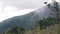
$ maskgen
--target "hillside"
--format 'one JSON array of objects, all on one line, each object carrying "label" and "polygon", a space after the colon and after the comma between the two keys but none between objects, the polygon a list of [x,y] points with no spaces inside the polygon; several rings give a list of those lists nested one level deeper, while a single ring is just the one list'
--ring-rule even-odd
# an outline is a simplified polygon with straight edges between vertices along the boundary
[{"label": "hillside", "polygon": [[[55,21],[52,20],[54,18],[47,18],[47,19],[40,20],[39,22],[38,21],[36,25],[35,28],[33,28],[32,30],[29,30],[27,31],[27,30],[24,30],[24,28],[16,27],[15,25],[12,29],[8,29],[7,31],[4,32],[4,34],[12,34],[15,33],[15,34],[60,34],[60,22],[59,23],[56,23]],[[41,23],[40,22],[41,22]],[[47,23],[48,22],[48,23]],[[40,24],[39,23],[40,23]],[[43,24],[43,25],[42,25]],[[40,27],[40,28],[39,28]],[[22,33],[23,32],[23,33]]]},{"label": "hillside", "polygon": [[[38,34],[40,33],[42,34],[46,34],[44,33],[49,34],[51,31],[51,34],[55,34],[53,33],[57,34],[57,31],[58,33],[60,28],[59,25],[60,27],[60,22],[58,21],[54,21],[55,18],[50,18],[50,13],[49,12],[51,11],[48,7],[47,5],[43,7],[38,9],[33,12],[20,16],[15,16],[6,20],[2,21],[0,24],[0,34],[4,34],[2,33],[9,30],[8,29],[12,28],[13,26],[17,26],[19,29],[19,27],[23,27],[26,31],[26,32],[30,34],[29,31],[30,32],[31,32],[31,33],[32,34],[33,31],[34,32],[36,32],[36,29],[38,31]],[[50,3],[53,4],[51,6],[55,4]],[[37,33],[34,33],[36,34],[37,34]],[[31,30],[31,31],[30,31],[30,30]]]},{"label": "hillside", "polygon": [[44,17],[48,17],[49,15],[48,10],[47,9],[49,8],[45,7],[40,9],[43,9],[41,10],[39,9],[35,11],[22,16],[16,16],[9,19],[5,20],[0,23],[0,33],[4,32],[5,31],[15,25],[16,26],[22,27],[28,30],[29,30],[35,27],[36,23],[36,21],[38,21]]}]

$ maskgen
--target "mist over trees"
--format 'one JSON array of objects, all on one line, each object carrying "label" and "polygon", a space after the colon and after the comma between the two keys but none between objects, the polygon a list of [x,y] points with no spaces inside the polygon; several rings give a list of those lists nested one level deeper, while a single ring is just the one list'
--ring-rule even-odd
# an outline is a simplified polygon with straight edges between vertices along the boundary
[{"label": "mist over trees", "polygon": [[44,3],[48,5],[47,6],[51,11],[50,16],[48,18],[44,18],[36,22],[35,28],[34,28],[31,30],[26,30],[23,28],[15,26],[9,29],[2,34],[60,34],[60,14],[58,2],[54,1],[53,2],[52,4],[47,4],[47,2]]}]

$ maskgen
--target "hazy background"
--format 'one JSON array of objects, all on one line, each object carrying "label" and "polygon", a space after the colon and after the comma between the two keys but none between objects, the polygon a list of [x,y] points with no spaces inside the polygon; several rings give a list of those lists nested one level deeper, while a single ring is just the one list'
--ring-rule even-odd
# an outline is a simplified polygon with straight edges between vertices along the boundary
[{"label": "hazy background", "polygon": [[[14,16],[23,15],[31,12],[37,9],[38,8],[40,8],[44,6],[44,3],[45,1],[50,2],[52,0],[0,0],[0,22],[6,19],[10,18]],[[60,1],[58,0],[57,0],[55,1]]]}]

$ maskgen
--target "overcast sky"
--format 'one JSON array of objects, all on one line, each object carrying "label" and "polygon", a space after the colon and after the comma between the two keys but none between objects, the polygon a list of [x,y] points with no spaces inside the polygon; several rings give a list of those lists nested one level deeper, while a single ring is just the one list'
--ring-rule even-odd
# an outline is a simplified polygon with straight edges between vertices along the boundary
[{"label": "overcast sky", "polygon": [[[38,8],[40,8],[44,6],[44,3],[45,1],[50,2],[52,0],[0,0],[0,22],[6,19],[10,18],[14,16],[23,15],[31,12]],[[59,0],[57,0],[57,1],[58,1]]]},{"label": "overcast sky", "polygon": [[33,9],[38,8],[43,5],[43,2],[46,1],[51,1],[49,0],[0,0],[0,2],[4,5],[2,6],[7,6],[5,5],[9,6],[13,6],[20,9]]}]

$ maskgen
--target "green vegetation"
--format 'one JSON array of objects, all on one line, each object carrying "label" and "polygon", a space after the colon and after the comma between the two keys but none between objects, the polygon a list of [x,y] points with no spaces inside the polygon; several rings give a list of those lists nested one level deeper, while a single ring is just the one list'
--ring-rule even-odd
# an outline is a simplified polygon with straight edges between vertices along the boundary
[{"label": "green vegetation", "polygon": [[[60,23],[57,23],[54,18],[49,17],[49,18],[44,18],[41,20],[40,21],[36,22],[36,26],[35,29],[32,30],[29,30],[27,31],[22,28],[15,26],[10,29],[8,29],[6,32],[4,32],[4,34],[47,34],[48,33],[48,34],[57,33],[57,34],[60,34],[60,30],[59,29],[60,27],[57,26],[60,26]],[[49,32],[51,30],[51,32]],[[47,30],[49,30],[47,31]],[[59,25],[58,24],[59,24]],[[48,28],[47,28],[48,27]]]},{"label": "green vegetation", "polygon": [[13,27],[7,31],[3,33],[6,34],[24,34],[25,30],[22,28],[20,28],[16,26]]},{"label": "green vegetation", "polygon": [[[37,22],[36,21],[36,25],[35,29],[26,31],[26,30],[23,29],[25,28],[22,28],[15,26],[10,29],[9,29],[5,32],[3,33],[6,34],[60,34],[60,23],[59,19],[60,21],[59,17],[60,19],[59,15],[60,16],[59,12],[58,3],[56,1],[54,2],[56,6],[55,7],[51,7],[51,5],[50,4],[46,5],[48,6],[48,9],[49,7],[51,11],[54,12],[54,14],[52,12],[52,15],[49,16],[52,16],[53,14],[53,17],[54,18],[48,17],[49,18],[44,18],[41,20]],[[47,2],[44,3],[47,4]],[[57,10],[57,14],[56,12]],[[56,18],[55,19],[55,17],[56,17]]]},{"label": "green vegetation", "polygon": [[57,33],[60,34],[60,30],[59,29]]},{"label": "green vegetation", "polygon": [[42,18],[44,19],[39,21],[40,27],[42,29],[44,29],[49,26],[55,24],[54,20],[55,19],[50,17],[48,18]]}]

